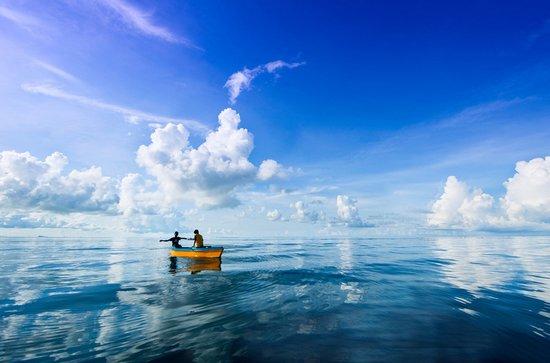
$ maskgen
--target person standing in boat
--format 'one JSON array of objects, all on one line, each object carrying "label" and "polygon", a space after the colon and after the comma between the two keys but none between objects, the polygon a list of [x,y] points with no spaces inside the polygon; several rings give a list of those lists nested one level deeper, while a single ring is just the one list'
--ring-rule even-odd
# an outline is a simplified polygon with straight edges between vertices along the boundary
[{"label": "person standing in boat", "polygon": [[203,237],[196,228],[194,231],[194,239],[193,247],[201,248],[204,247],[203,238]]},{"label": "person standing in boat", "polygon": [[180,232],[176,231],[174,232],[174,236],[169,239],[165,240],[159,240],[159,242],[172,242],[172,247],[178,248],[182,248],[182,247],[179,243],[179,241],[183,239],[187,239],[188,238],[178,237],[179,233]]}]

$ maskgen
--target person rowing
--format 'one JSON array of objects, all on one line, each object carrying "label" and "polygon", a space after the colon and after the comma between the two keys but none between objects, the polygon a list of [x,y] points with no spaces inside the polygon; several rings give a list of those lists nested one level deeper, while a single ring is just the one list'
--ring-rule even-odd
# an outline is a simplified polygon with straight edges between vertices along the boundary
[{"label": "person rowing", "polygon": [[183,239],[187,239],[188,238],[178,237],[179,233],[180,232],[176,231],[174,232],[174,236],[166,240],[159,240],[159,242],[172,242],[172,247],[178,248],[182,248],[182,247],[179,243],[179,241]]},{"label": "person rowing", "polygon": [[179,243],[180,240],[184,239],[189,240],[193,240],[194,242],[192,247],[201,248],[205,247],[204,246],[203,236],[201,235],[197,229],[195,229],[194,232],[194,238],[191,238],[179,237],[179,233],[178,231],[174,232],[174,236],[169,239],[165,240],[159,240],[159,242],[172,242],[172,247],[177,248],[182,248],[182,247]]},{"label": "person rowing", "polygon": [[195,229],[194,232],[194,236],[193,241],[194,239],[193,247],[199,248],[203,248],[204,246],[203,240],[203,236],[201,235],[197,229]]}]

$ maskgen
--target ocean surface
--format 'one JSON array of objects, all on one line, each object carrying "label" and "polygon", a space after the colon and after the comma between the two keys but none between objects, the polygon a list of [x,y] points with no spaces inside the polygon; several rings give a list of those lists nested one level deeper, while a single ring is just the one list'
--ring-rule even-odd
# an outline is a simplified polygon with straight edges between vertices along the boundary
[{"label": "ocean surface", "polygon": [[490,237],[402,238],[220,239],[206,244],[224,245],[226,249],[221,260],[208,261],[169,257],[169,245],[149,239],[61,238],[0,238],[0,362],[26,361],[194,362],[550,362],[550,237]]}]

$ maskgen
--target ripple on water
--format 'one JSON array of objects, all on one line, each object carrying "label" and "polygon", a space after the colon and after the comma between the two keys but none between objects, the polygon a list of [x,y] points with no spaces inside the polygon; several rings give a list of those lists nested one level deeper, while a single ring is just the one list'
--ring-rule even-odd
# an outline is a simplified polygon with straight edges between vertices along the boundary
[{"label": "ripple on water", "polygon": [[147,240],[93,239],[79,241],[70,239],[49,240],[40,238],[0,244],[0,280],[0,360],[123,361],[153,361],[178,359],[200,362],[223,361],[417,361],[490,361],[543,362],[550,353],[550,302],[549,239],[490,239],[472,240],[459,238],[390,240],[384,239],[220,240],[226,249],[222,259],[215,262],[170,258],[167,247]]}]

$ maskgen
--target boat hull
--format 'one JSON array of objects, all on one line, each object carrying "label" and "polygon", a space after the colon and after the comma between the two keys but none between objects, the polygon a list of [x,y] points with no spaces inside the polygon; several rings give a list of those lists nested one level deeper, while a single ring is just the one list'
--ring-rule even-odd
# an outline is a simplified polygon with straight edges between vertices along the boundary
[{"label": "boat hull", "polygon": [[214,246],[210,247],[205,247],[199,248],[189,247],[177,248],[171,247],[171,256],[176,257],[199,258],[220,258],[223,252],[224,248],[220,246]]}]

